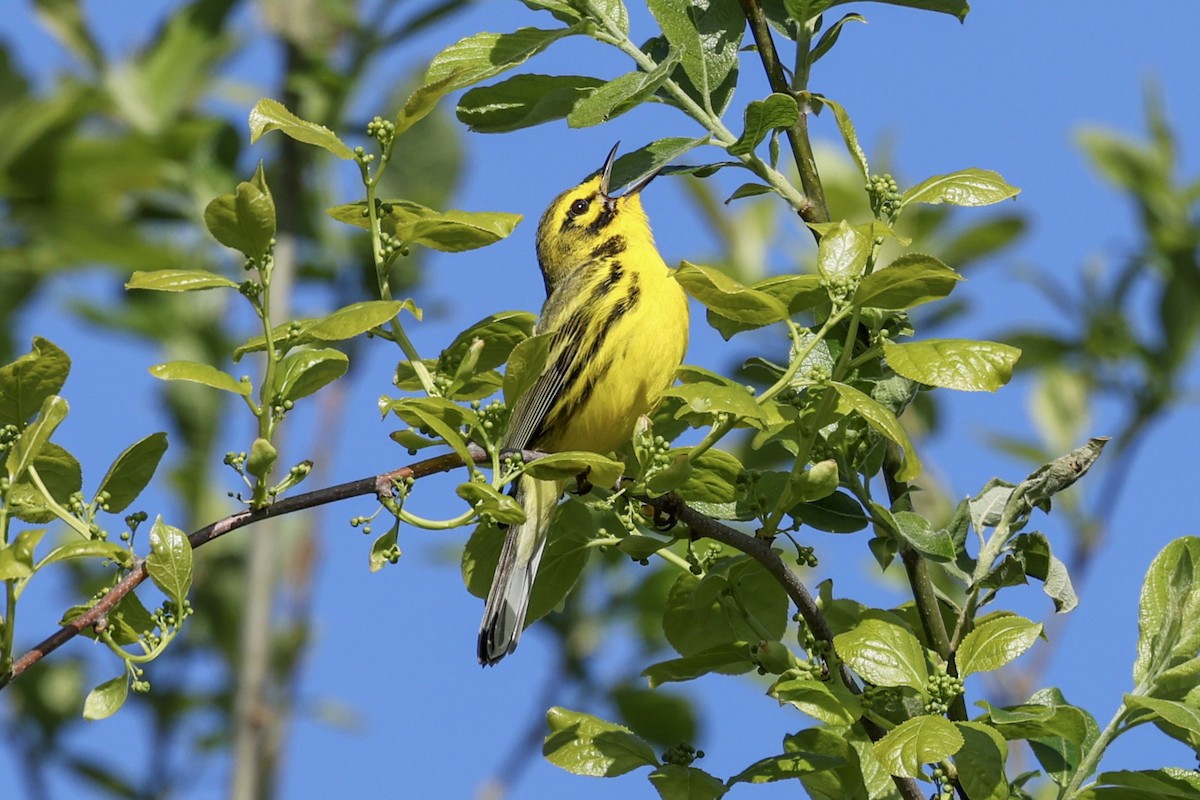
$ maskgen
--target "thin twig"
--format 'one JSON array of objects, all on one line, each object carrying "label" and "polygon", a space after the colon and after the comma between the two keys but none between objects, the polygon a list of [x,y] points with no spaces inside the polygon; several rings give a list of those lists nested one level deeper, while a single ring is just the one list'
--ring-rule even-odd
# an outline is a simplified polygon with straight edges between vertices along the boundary
[{"label": "thin twig", "polygon": [[801,180],[801,188],[808,201],[807,208],[800,209],[800,215],[807,223],[829,222],[830,216],[808,131],[808,112],[807,105],[790,84],[779,59],[765,14],[757,0],[739,0],[741,5],[770,85],[773,92],[786,94],[796,99],[801,106],[797,121],[785,131]]},{"label": "thin twig", "polygon": [[[409,478],[415,479],[450,470],[462,465],[462,459],[454,453],[424,460],[397,470],[290,497],[261,508],[241,511],[197,530],[188,536],[193,550],[230,532],[263,520],[359,496],[389,494],[394,481]],[[81,633],[97,624],[129,593],[148,578],[144,558],[137,558],[127,575],[115,585],[87,612],[64,624],[62,628],[29,650],[14,662],[11,674],[0,678],[0,689],[45,657]],[[487,457],[481,449],[473,448],[471,453],[478,461]]]}]

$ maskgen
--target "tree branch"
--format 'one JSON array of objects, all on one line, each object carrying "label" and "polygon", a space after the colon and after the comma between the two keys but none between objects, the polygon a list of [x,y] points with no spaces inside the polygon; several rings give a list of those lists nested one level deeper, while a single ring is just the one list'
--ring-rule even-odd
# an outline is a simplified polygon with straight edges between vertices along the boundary
[{"label": "tree branch", "polygon": [[[451,470],[462,465],[462,459],[457,454],[446,454],[389,472],[293,496],[261,508],[239,512],[197,530],[187,537],[193,548],[197,548],[230,532],[263,520],[359,496],[391,494],[394,481],[409,478],[415,479]],[[148,578],[144,558],[137,558],[128,573],[85,613],[65,624],[61,629],[32,648],[15,661],[10,675],[0,677],[0,689],[45,657],[84,631],[101,622],[120,600]],[[471,451],[477,462],[486,460],[487,456],[481,448],[472,447]]]},{"label": "tree branch", "polygon": [[[791,599],[814,635],[833,649],[833,634],[822,612],[801,580],[784,562],[769,540],[745,534],[688,507],[677,495],[670,494],[655,498],[638,498],[655,509],[671,515],[688,526],[695,535],[725,544],[755,559],[777,580]],[[893,776],[893,781],[904,800],[926,800],[915,780]],[[859,721],[872,741],[879,741],[887,732],[864,716]],[[839,674],[844,684],[853,692],[859,695],[862,691],[843,662],[839,667]]]},{"label": "tree branch", "polygon": [[[188,539],[194,549],[233,531],[263,520],[355,497],[369,495],[391,497],[396,481],[420,478],[449,471],[463,465],[463,459],[455,452],[423,460],[396,470],[290,497],[259,509],[249,509],[224,518],[190,534]],[[685,523],[696,536],[713,539],[755,559],[780,583],[815,636],[832,647],[833,634],[822,612],[801,580],[784,562],[769,540],[745,534],[690,508],[675,493],[659,497],[637,499]],[[0,682],[0,690],[35,664],[84,631],[104,621],[108,612],[148,577],[144,558],[138,558],[128,573],[85,613],[65,624],[61,629],[32,648],[14,662],[12,672]],[[900,793],[907,800],[924,800],[914,780],[894,778]],[[847,667],[842,663],[839,667],[841,679],[852,692],[862,692]],[[477,445],[469,445],[468,449],[474,463],[489,464],[490,455]],[[877,741],[886,732],[864,717],[860,721],[872,740]],[[531,462],[546,454],[523,449],[520,453],[525,462]]]}]

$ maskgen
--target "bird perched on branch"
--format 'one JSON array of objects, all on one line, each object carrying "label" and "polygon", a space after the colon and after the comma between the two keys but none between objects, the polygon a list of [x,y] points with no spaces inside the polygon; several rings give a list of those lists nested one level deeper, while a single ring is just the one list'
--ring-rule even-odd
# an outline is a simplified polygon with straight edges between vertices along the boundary
[{"label": "bird perched on branch", "polygon": [[[656,249],[639,194],[658,172],[645,176],[621,196],[610,195],[610,178],[616,152],[615,145],[600,172],[558,196],[541,217],[536,236],[537,255],[548,295],[534,333],[552,333],[550,351],[543,371],[536,383],[515,402],[504,447],[555,452],[577,450],[607,453],[629,440],[638,417],[653,410],[672,381],[687,348],[689,314],[686,297]],[[515,497],[524,509],[526,521],[509,526],[488,597],[478,639],[478,656],[482,665],[493,665],[516,648],[524,626],[533,583],[563,486],[562,481],[541,481],[522,475],[515,486]]]}]

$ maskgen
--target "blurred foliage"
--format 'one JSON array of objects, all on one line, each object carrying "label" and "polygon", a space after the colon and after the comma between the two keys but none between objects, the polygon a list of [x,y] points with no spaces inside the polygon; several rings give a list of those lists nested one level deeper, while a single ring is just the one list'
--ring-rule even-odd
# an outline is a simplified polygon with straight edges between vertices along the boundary
[{"label": "blurred foliage", "polygon": [[[95,36],[87,10],[73,2],[37,2],[39,20],[75,62],[52,78],[24,71],[7,48],[0,48],[0,362],[10,362],[22,344],[13,338],[20,315],[30,302],[78,274],[98,289],[78,297],[70,311],[113,334],[132,336],[158,349],[161,361],[188,360],[221,366],[252,321],[219,292],[185,295],[121,290],[130,273],[168,268],[221,271],[228,256],[201,232],[205,206],[253,168],[244,151],[244,117],[227,118],[213,108],[242,107],[249,93],[283,94],[294,109],[342,129],[358,128],[367,72],[466,4],[461,0],[377,5],[369,19],[332,4],[195,0],[175,5],[131,55],[107,53]],[[61,770],[101,792],[126,797],[163,797],[177,794],[228,746],[243,594],[244,541],[230,538],[197,558],[191,600],[207,609],[164,654],[150,693],[134,695],[152,757],[142,766],[85,758],[73,739],[85,690],[82,663],[70,658],[50,659],[6,690],[5,741],[24,770],[18,795],[36,799],[57,794],[53,772]],[[345,237],[323,210],[344,198],[325,165],[289,143],[276,147],[265,168],[280,200],[281,234],[293,236],[299,256],[296,283],[332,309],[359,297],[375,280]],[[229,503],[214,473],[229,420],[227,395],[192,384],[169,382],[160,390],[172,433],[169,484],[179,504],[173,518],[190,531],[229,512]],[[455,188],[462,160],[458,131],[444,115],[435,113],[416,126],[402,145],[423,158],[401,157],[390,180],[422,203],[441,204]],[[298,532],[285,569],[291,571],[294,617],[278,621],[271,635],[275,712],[286,720],[290,680],[306,645],[306,591],[312,544]],[[257,85],[243,85],[245,54],[274,42],[279,58]],[[71,561],[72,595],[87,597],[108,573]],[[400,292],[418,280],[420,253],[398,264],[392,283]],[[198,668],[217,663],[225,676],[197,685]],[[397,105],[407,93],[401,86],[394,97],[368,99]],[[249,33],[245,20],[257,17],[266,26]]]},{"label": "blurred foliage", "polygon": [[1135,453],[1147,432],[1180,405],[1196,402],[1195,367],[1200,335],[1200,176],[1181,176],[1179,146],[1157,92],[1149,90],[1146,103],[1147,140],[1140,140],[1112,131],[1089,127],[1078,133],[1078,144],[1097,175],[1128,200],[1140,237],[1118,255],[1098,254],[1081,268],[1079,286],[1057,279],[1055,269],[1026,270],[1021,273],[1058,311],[1053,327],[1007,331],[1004,338],[1022,347],[1027,366],[1037,370],[1030,406],[1037,438],[1019,440],[996,438],[997,446],[1033,462],[1080,436],[1104,405],[1113,404],[1118,411],[1102,484],[1086,504],[1076,495],[1063,506],[1075,532],[1074,562],[1084,570],[1093,550],[1102,542],[1106,524],[1118,501]]}]

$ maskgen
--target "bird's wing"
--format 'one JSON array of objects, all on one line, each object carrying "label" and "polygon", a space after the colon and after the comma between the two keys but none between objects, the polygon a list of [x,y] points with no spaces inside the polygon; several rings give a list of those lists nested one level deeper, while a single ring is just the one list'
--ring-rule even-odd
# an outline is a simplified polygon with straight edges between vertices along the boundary
[{"label": "bird's wing", "polygon": [[[584,280],[568,279],[555,290],[545,304],[535,333],[554,331],[551,346],[543,372],[534,385],[518,398],[513,408],[508,433],[503,446],[507,449],[522,449],[532,446],[541,435],[543,425],[561,397],[569,376],[577,372],[577,362],[580,356],[580,346],[585,335],[587,314],[578,301],[572,309],[570,300],[579,298]],[[588,270],[580,270],[575,274],[581,277]]]}]

